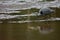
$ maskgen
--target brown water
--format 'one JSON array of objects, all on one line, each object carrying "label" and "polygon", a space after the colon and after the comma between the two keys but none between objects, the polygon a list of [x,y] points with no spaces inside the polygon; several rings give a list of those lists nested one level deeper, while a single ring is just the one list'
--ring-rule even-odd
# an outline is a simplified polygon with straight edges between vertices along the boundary
[{"label": "brown water", "polygon": [[[60,21],[56,21],[44,22],[38,22],[24,23],[15,23],[11,24],[13,23],[7,23],[5,20],[4,22],[0,24],[0,40],[60,40]],[[53,31],[45,34],[40,32],[37,27],[45,27],[43,26],[48,27],[52,27]],[[60,17],[59,15],[60,11],[60,9],[56,9],[56,17]],[[33,27],[35,29],[29,29],[29,27]]]}]

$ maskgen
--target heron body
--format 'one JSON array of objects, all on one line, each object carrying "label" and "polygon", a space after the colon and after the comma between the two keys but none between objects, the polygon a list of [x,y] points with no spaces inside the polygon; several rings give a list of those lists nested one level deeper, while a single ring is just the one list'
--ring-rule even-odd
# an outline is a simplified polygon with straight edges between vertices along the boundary
[{"label": "heron body", "polygon": [[39,13],[42,15],[50,14],[54,12],[55,11],[49,8],[43,8],[41,9],[40,9]]}]

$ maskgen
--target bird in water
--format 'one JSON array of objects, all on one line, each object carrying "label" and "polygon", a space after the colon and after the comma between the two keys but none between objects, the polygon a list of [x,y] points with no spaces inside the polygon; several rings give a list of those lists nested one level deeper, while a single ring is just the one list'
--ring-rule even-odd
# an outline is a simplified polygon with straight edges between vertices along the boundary
[{"label": "bird in water", "polygon": [[40,16],[41,15],[45,15],[49,14],[54,13],[54,10],[53,10],[49,8],[41,8],[39,11]]}]

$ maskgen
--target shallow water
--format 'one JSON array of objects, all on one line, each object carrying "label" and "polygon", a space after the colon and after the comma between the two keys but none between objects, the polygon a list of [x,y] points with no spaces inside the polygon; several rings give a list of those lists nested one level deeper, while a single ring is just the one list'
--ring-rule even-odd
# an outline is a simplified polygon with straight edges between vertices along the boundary
[{"label": "shallow water", "polygon": [[[17,17],[17,18],[12,18],[12,19],[4,19],[5,18],[7,17],[8,14],[7,15],[6,14],[2,17],[4,20],[2,20],[0,19],[0,40],[60,40],[60,14],[59,14],[60,13],[60,9],[59,8],[55,8],[56,12],[54,14],[51,14],[51,15],[43,15],[43,16],[32,16],[32,17],[29,17],[29,16],[28,17]],[[8,18],[10,18],[9,16]],[[10,15],[13,16],[13,15]],[[28,20],[28,21],[25,21]],[[53,18],[51,19],[51,18]],[[5,16],[6,15],[6,16]],[[48,19],[48,20],[47,19]]]},{"label": "shallow water", "polygon": [[[20,23],[17,21],[17,19],[15,20],[15,23],[11,22],[11,23],[8,23],[8,21],[12,21],[13,20],[14,21],[13,19],[9,19],[9,20],[1,20],[1,23],[0,23],[0,34],[1,35],[0,38],[1,40],[60,40],[59,36],[60,37],[60,27],[59,27],[60,26],[60,19],[59,18],[60,18],[59,13],[60,13],[60,11],[59,11],[60,9],[56,9],[56,11],[55,14],[54,14],[55,16],[52,15],[54,17],[58,19],[52,19],[56,21],[43,21],[42,20],[40,22],[39,21],[36,21],[34,22],[34,20],[37,20],[37,18],[42,18],[44,20],[46,19],[46,20],[48,19],[50,20],[49,17],[46,18],[47,17],[43,18],[44,16],[41,16],[41,17],[35,17],[35,19],[33,20],[33,19],[31,19],[33,22],[29,22],[29,21],[27,22],[27,21],[25,23],[23,22],[23,23],[22,22]],[[28,19],[29,17],[28,17],[27,20],[30,20],[30,19]],[[46,14],[45,16],[47,16]],[[41,27],[43,27],[42,29]],[[51,31],[52,28],[52,31]],[[50,17],[52,17],[50,16]],[[22,21],[23,21],[24,19]],[[38,19],[39,20],[39,19]],[[40,29],[41,28],[41,29]]]},{"label": "shallow water", "polygon": [[[0,33],[1,37],[0,35],[1,38],[0,39],[3,40],[57,40],[55,39],[60,40],[59,36],[60,36],[59,32],[60,33],[59,29],[60,31],[60,26],[59,28],[60,24],[59,26],[60,22],[60,21],[55,21],[53,22],[35,22],[27,23],[23,23],[19,24],[19,23],[12,24],[8,23],[4,23],[0,24]],[[47,26],[48,28],[48,26],[52,27],[53,31],[48,33],[44,33],[46,34],[40,32],[37,27],[44,27],[42,26]],[[33,27],[33,29],[29,29],[28,27]],[[34,30],[34,28],[35,28],[35,29]]]}]

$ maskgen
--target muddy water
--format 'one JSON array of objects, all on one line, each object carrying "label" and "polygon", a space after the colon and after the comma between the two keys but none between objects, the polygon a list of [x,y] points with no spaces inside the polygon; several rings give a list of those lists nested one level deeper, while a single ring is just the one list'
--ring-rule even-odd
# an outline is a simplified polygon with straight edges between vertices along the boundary
[{"label": "muddy water", "polygon": [[[3,23],[0,23],[0,40],[60,40],[59,36],[60,38],[60,21],[54,21],[42,22],[38,22],[24,23],[7,23],[7,20],[3,21]],[[54,17],[60,17],[59,15],[60,11],[59,12],[60,9],[56,9],[56,12]],[[52,28],[52,32],[51,30]]]},{"label": "muddy water", "polygon": [[[31,23],[27,24],[29,23],[16,24],[10,24],[4,23],[0,24],[0,39],[3,40],[60,40],[59,35],[60,37],[60,29],[59,25],[60,27],[59,23],[60,25],[60,21],[57,21],[53,22],[38,22],[34,23],[36,22]],[[49,30],[49,33],[45,33],[45,34],[40,32],[40,29],[39,31],[37,27],[44,27],[42,26],[52,27],[53,31],[51,33]],[[31,29],[27,27],[31,27],[35,28],[36,29]],[[30,26],[28,26],[28,25],[29,25]]]}]

